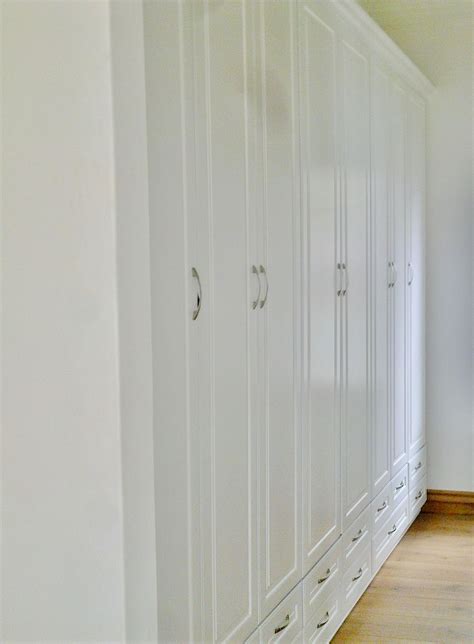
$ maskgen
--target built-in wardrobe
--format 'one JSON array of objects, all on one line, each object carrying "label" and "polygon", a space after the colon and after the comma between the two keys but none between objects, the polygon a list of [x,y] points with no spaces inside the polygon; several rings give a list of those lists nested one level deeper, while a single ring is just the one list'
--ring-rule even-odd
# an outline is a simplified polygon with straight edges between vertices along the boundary
[{"label": "built-in wardrobe", "polygon": [[158,638],[160,642],[258,642],[329,641],[418,513],[426,498],[426,459],[424,405],[424,288],[425,120],[430,83],[356,5],[348,0],[174,0],[143,3],[143,14],[149,201],[157,597]]}]

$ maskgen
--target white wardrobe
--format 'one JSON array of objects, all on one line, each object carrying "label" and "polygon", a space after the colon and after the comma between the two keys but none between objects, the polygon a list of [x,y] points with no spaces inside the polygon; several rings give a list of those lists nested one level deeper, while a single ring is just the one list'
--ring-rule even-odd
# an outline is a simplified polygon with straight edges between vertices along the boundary
[{"label": "white wardrobe", "polygon": [[299,642],[329,641],[417,514],[426,497],[424,413],[424,236],[425,110],[430,84],[353,1],[346,0],[175,0],[143,3],[150,230],[158,637],[160,642]]}]

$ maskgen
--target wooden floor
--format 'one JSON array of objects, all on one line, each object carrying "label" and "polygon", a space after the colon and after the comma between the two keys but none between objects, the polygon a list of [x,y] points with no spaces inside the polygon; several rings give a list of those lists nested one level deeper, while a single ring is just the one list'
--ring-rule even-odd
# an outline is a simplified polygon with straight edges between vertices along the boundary
[{"label": "wooden floor", "polygon": [[463,643],[474,642],[474,517],[421,513],[377,575],[350,615],[341,627],[332,642],[451,642]]}]

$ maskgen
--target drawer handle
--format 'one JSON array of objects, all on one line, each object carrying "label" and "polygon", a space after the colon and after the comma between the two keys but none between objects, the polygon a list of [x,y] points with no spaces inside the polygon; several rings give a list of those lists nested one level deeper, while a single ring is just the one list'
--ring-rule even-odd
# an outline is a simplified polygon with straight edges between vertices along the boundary
[{"label": "drawer handle", "polygon": [[354,582],[360,578],[362,576],[363,572],[362,568],[359,568],[358,574],[354,577],[352,579],[353,583]]},{"label": "drawer handle", "polygon": [[357,541],[362,537],[363,533],[362,529],[359,529],[359,530],[356,536],[352,538],[352,542],[356,542]]},{"label": "drawer handle", "polygon": [[261,292],[261,282],[259,272],[256,266],[254,265],[253,265],[251,270],[253,275],[254,274],[255,274],[258,281],[258,291],[256,299],[252,301],[252,309],[255,310],[259,304]]},{"label": "drawer handle", "polygon": [[196,280],[197,284],[196,306],[192,313],[192,319],[193,321],[197,319],[199,315],[201,309],[202,303],[202,289],[199,274],[196,268],[192,266],[192,277]]},{"label": "drawer handle", "polygon": [[397,526],[395,524],[392,529],[388,531],[388,535],[391,535],[392,534],[397,530]]},{"label": "drawer handle", "polygon": [[422,463],[420,462],[415,466],[414,471],[416,471],[418,470],[422,467]]},{"label": "drawer handle", "polygon": [[387,503],[388,502],[384,501],[381,507],[377,508],[377,512],[381,512],[383,510],[387,507]]},{"label": "drawer handle", "polygon": [[287,614],[283,623],[279,626],[274,629],[274,634],[277,634],[284,630],[289,626],[290,622],[290,614]]},{"label": "drawer handle", "polygon": [[318,629],[323,627],[329,620],[330,616],[328,610],[325,615],[323,620],[317,624],[317,627]]},{"label": "drawer handle", "polygon": [[421,498],[422,496],[422,492],[421,489],[415,497],[415,500],[417,500]]},{"label": "drawer handle", "polygon": [[326,581],[331,575],[331,570],[328,568],[324,577],[319,578],[317,583],[320,584]]},{"label": "drawer handle", "polygon": [[402,480],[398,486],[396,486],[395,490],[399,491],[400,490],[404,487],[405,487],[405,482],[403,481]]}]

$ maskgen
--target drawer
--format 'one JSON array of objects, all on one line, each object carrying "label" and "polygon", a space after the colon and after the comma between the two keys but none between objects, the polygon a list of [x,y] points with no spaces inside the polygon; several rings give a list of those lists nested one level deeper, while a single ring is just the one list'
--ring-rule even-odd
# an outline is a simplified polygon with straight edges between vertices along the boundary
[{"label": "drawer", "polygon": [[391,501],[393,510],[407,495],[408,493],[408,463],[400,471],[391,481]]},{"label": "drawer", "polygon": [[371,533],[370,524],[371,526],[371,506],[369,505],[362,513],[345,531],[342,537],[343,543],[343,570],[347,570],[363,550],[370,545]]},{"label": "drawer", "polygon": [[377,531],[389,517],[392,511],[392,498],[391,485],[389,482],[374,500],[373,500],[371,505],[372,527],[372,534],[375,535]]},{"label": "drawer", "polygon": [[414,483],[412,487],[410,493],[410,514],[411,518],[417,515],[427,499],[426,476],[420,480]]},{"label": "drawer", "polygon": [[367,587],[371,579],[371,549],[369,544],[351,565],[343,576],[341,592],[341,609],[345,615],[351,610]]},{"label": "drawer", "polygon": [[316,642],[329,642],[339,625],[341,614],[339,588],[337,591],[331,594],[323,601],[319,605],[317,611],[304,629],[304,644],[312,644]]},{"label": "drawer", "polygon": [[427,463],[426,458],[427,456],[426,451],[426,447],[423,447],[410,459],[409,464],[409,470],[410,490],[414,489],[413,488],[413,484],[417,481],[422,479],[426,474],[426,467]]},{"label": "drawer", "polygon": [[387,558],[403,534],[409,522],[409,501],[407,497],[394,511],[374,537],[372,544],[372,553],[373,569],[375,573]]},{"label": "drawer", "polygon": [[300,583],[273,611],[263,623],[259,629],[259,638],[260,644],[266,644],[271,642],[288,643],[302,640],[303,620],[303,607],[302,584]]},{"label": "drawer", "polygon": [[332,594],[338,590],[342,572],[343,557],[342,556],[342,538],[340,538],[311,570],[303,581],[303,620],[305,625],[309,623],[318,612],[321,604]]}]

